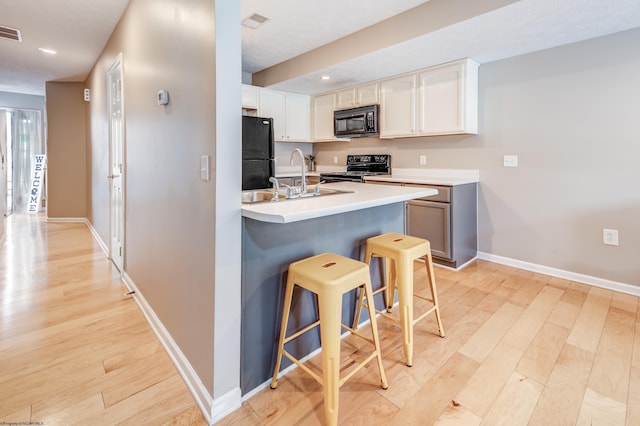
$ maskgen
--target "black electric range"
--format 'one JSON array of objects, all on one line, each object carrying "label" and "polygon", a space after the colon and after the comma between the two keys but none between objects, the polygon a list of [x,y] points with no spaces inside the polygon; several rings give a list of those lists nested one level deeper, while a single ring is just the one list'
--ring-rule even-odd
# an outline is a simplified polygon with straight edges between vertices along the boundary
[{"label": "black electric range", "polygon": [[342,181],[363,182],[366,176],[379,175],[387,175],[391,174],[391,156],[387,154],[379,154],[375,155],[347,155],[346,172],[320,173],[320,180],[326,182],[338,182]]}]

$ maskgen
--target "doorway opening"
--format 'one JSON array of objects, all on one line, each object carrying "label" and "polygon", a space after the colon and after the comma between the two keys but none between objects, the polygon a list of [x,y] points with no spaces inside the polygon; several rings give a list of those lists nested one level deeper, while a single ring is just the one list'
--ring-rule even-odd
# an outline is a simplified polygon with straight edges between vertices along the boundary
[{"label": "doorway opening", "polygon": [[34,207],[30,203],[33,199],[33,175],[39,158],[45,154],[45,147],[42,124],[42,112],[38,110],[5,108],[0,110],[0,114],[4,115],[5,127],[6,133],[3,138],[6,142],[6,153],[3,152],[5,163],[3,180],[6,184],[6,196],[4,200],[5,207],[3,212],[6,217],[14,213],[27,213],[31,208],[32,212],[39,213],[43,211],[46,205],[46,183],[43,175],[39,185],[39,203]]}]

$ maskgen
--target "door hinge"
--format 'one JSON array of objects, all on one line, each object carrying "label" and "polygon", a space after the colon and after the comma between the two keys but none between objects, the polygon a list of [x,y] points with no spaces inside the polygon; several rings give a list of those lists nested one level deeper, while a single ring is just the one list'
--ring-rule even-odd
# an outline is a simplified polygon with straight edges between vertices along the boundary
[{"label": "door hinge", "polygon": [[122,257],[122,247],[120,247],[119,250],[119,256]]}]

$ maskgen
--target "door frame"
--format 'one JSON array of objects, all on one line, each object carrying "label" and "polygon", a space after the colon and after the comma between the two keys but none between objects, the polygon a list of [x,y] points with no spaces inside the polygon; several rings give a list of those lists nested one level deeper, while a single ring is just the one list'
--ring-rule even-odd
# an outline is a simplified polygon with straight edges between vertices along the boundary
[{"label": "door frame", "polygon": [[111,121],[112,117],[112,102],[111,79],[111,72],[118,67],[120,71],[121,86],[124,87],[124,71],[123,54],[121,51],[113,61],[112,65],[108,68],[106,81],[107,89],[107,105],[109,136],[109,161],[107,178],[109,182],[108,210],[109,224],[109,241],[108,246],[109,258],[119,271],[121,276],[124,274],[124,258],[126,250],[125,245],[125,228],[124,223],[126,216],[126,195],[126,153],[126,122],[124,90],[120,91],[122,123],[121,127],[122,135],[122,161],[121,182],[122,198],[121,209],[120,234],[122,239],[121,264],[115,263],[112,251],[113,222],[113,217],[116,213],[112,201],[113,184],[109,177],[113,172],[112,168],[113,160],[113,149],[112,151],[113,138]]}]

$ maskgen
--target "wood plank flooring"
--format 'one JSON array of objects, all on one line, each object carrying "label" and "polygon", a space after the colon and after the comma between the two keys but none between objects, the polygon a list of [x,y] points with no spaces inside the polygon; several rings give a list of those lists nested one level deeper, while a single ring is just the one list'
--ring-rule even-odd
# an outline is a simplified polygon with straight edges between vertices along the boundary
[{"label": "wood plank flooring", "polygon": [[[415,326],[414,367],[405,367],[398,325],[382,318],[378,320],[385,369],[390,389],[379,389],[375,365],[357,374],[340,389],[340,425],[347,425],[609,425],[640,425],[640,316],[636,297],[478,260],[460,272],[436,268],[436,276],[446,337],[438,338],[435,320],[432,316]],[[324,421],[321,387],[297,368],[279,380],[278,389],[263,389],[244,402],[241,409],[222,420],[221,425],[322,425]],[[349,366],[368,349],[352,336],[347,336],[342,343],[342,366]],[[426,289],[423,264],[415,263],[415,288]],[[319,355],[308,362],[317,368],[320,364]]]},{"label": "wood plank flooring", "polygon": [[150,424],[207,425],[205,420],[180,376],[133,300],[125,295],[126,289],[84,224],[45,223],[39,216],[13,215],[7,220],[8,238],[0,252],[0,424],[32,424],[55,425],[84,424],[91,425]]},{"label": "wood plank flooring", "polygon": [[[340,389],[340,425],[588,425],[640,425],[640,316],[638,298],[577,283],[478,260],[460,272],[435,268],[446,338],[437,337],[435,319],[431,316],[415,326],[414,367],[405,367],[398,325],[382,318],[378,321],[389,390],[379,388],[375,364],[369,364]],[[9,220],[9,238],[0,252],[0,422],[42,422],[46,425],[69,424],[206,424],[187,389],[134,302],[126,296],[116,274],[83,224],[45,224],[39,217],[13,215]],[[240,409],[218,422],[222,425],[320,425],[324,423],[322,388],[298,368],[280,379],[277,390],[265,388],[243,403]],[[349,335],[342,343],[342,364],[345,370],[370,349],[361,340]],[[416,289],[424,288],[424,267],[416,263]],[[307,365],[319,369],[321,359],[315,356]]]}]

